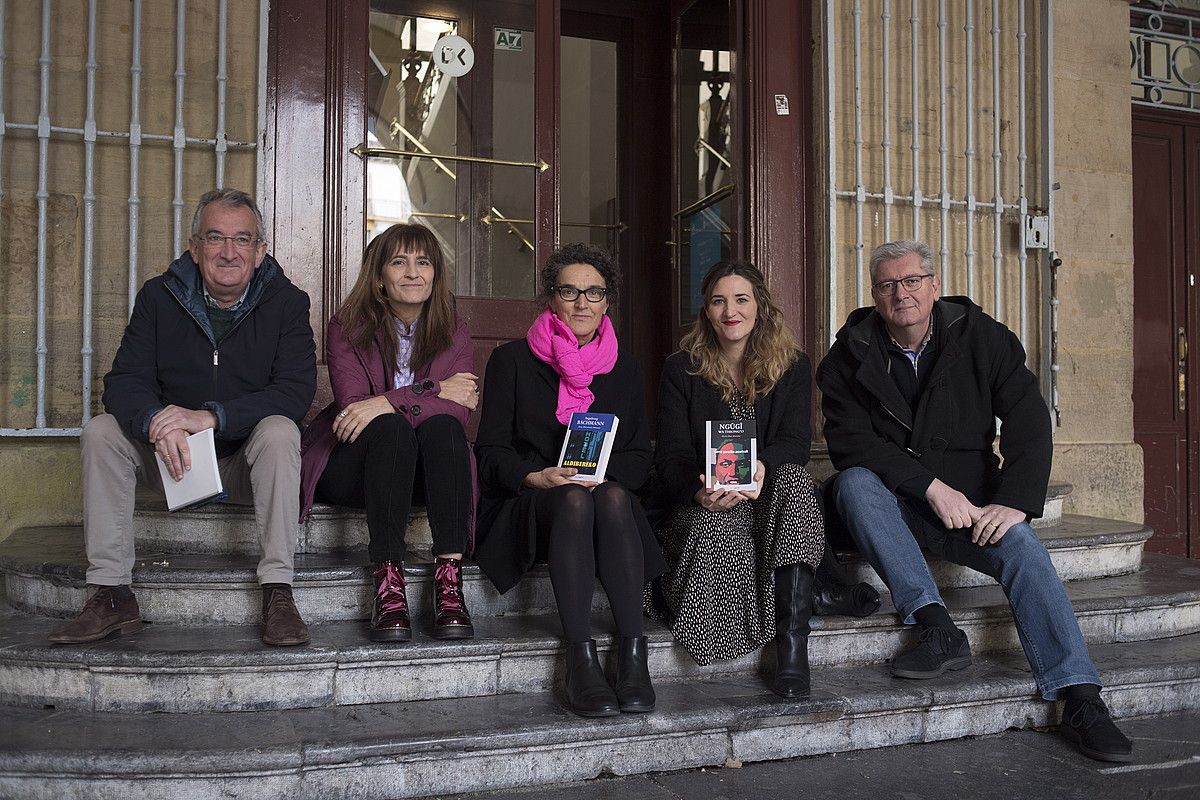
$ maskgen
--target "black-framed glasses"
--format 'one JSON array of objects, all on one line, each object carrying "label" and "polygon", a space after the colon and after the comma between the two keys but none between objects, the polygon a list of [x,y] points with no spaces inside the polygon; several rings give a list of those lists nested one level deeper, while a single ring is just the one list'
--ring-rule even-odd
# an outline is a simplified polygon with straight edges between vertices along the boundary
[{"label": "black-framed glasses", "polygon": [[260,240],[255,236],[248,234],[240,234],[232,236],[227,236],[214,232],[210,232],[197,238],[207,246],[211,248],[216,248],[223,247],[226,241],[231,241],[237,249],[249,249],[257,245]]},{"label": "black-framed glasses", "polygon": [[566,302],[574,302],[582,294],[588,302],[594,303],[598,303],[604,300],[607,296],[608,292],[607,288],[594,286],[583,289],[570,285],[559,285],[552,288],[560,299]]},{"label": "black-framed glasses", "polygon": [[906,276],[898,279],[882,281],[872,284],[872,291],[881,296],[890,296],[894,294],[898,284],[909,292],[913,292],[920,288],[924,280],[934,276],[927,274],[916,275]]}]

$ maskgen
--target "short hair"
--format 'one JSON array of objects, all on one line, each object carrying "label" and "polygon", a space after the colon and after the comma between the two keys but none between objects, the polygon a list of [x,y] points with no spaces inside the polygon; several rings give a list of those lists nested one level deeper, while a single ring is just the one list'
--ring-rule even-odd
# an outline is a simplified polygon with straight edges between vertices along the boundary
[{"label": "short hair", "polygon": [[265,230],[262,215],[254,199],[248,194],[240,190],[228,188],[210,190],[201,197],[194,212],[191,229],[191,239],[201,236],[200,221],[203,210],[210,204],[216,203],[229,208],[241,207],[247,208],[253,213],[256,223],[256,236],[262,243],[266,241]]},{"label": "short hair", "polygon": [[549,300],[558,281],[558,276],[565,267],[575,264],[585,264],[593,267],[604,280],[610,307],[616,299],[619,281],[619,274],[609,252],[596,246],[584,243],[574,243],[562,246],[550,255],[541,273],[541,296],[543,300]]},{"label": "short hair", "polygon": [[932,250],[926,242],[915,240],[898,240],[881,245],[874,249],[870,257],[869,268],[870,279],[873,284],[876,280],[878,266],[882,263],[903,257],[911,253],[915,253],[919,255],[923,272],[928,275],[934,275]]}]

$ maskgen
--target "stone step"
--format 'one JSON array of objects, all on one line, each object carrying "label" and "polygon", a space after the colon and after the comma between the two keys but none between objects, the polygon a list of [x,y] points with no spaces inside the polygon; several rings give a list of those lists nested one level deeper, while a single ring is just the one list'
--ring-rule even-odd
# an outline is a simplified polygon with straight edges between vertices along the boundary
[{"label": "stone step", "polygon": [[[271,648],[261,644],[256,626],[189,628],[154,624],[135,636],[114,638],[88,646],[52,646],[44,638],[53,621],[9,611],[0,622],[0,704],[100,711],[238,711],[366,704],[547,690],[561,680],[562,658],[558,619],[553,615],[477,619],[475,640],[455,642],[434,641],[421,629],[412,644],[378,644],[367,641],[363,624],[347,622],[313,625],[311,645],[299,648]],[[1076,582],[1067,587],[1086,639],[1093,644],[1146,640],[1200,632],[1200,565],[1182,558],[1147,554],[1145,569],[1135,575]],[[885,594],[882,611],[869,618],[816,617],[810,642],[810,662],[819,667],[884,661],[912,640],[913,630],[902,625]],[[957,623],[968,632],[975,654],[1019,647],[1004,593],[993,586],[946,591],[945,598]],[[774,657],[770,646],[734,661],[699,667],[659,623],[647,622],[651,671],[656,680],[732,675],[747,679],[768,672]],[[593,623],[600,651],[612,662],[612,623],[607,614],[597,614]]]},{"label": "stone step", "polygon": [[[257,555],[260,549],[251,507],[219,504],[169,513],[163,500],[149,493],[140,493],[134,519],[135,542],[139,552],[201,553]],[[297,553],[325,553],[348,550],[365,550],[369,539],[365,515],[363,511],[316,503],[304,523],[297,525]],[[1061,521],[1063,501],[1073,488],[1069,483],[1053,482],[1048,487],[1045,514],[1033,523],[1037,528],[1052,528]],[[432,541],[425,508],[417,507],[413,511],[406,536],[407,545],[413,550],[428,551]]]},{"label": "stone step", "polygon": [[[141,551],[133,577],[145,620],[185,625],[246,624],[259,621],[260,598],[252,555],[213,555]],[[21,610],[61,617],[73,615],[82,606],[86,565],[80,528],[24,528],[0,544],[0,571],[5,572],[8,602]],[[1049,549],[1058,572],[1069,580],[1128,574],[1139,569],[1143,544],[1152,532],[1140,524],[1069,515],[1056,526],[1037,531]],[[372,591],[364,552],[297,555],[294,593],[298,604],[310,623],[369,618]],[[474,617],[520,614],[547,614],[556,609],[546,567],[540,566],[508,594],[500,595],[472,563],[464,567],[464,592]],[[427,612],[430,600],[431,565],[417,557],[408,561],[409,598],[416,614]],[[934,574],[942,587],[978,586],[988,581],[973,571],[934,561]],[[869,580],[881,586],[873,571],[859,560],[850,562],[855,580]],[[596,592],[593,605],[598,611],[608,607],[603,592]]]},{"label": "stone step", "polygon": [[[334,708],[182,715],[102,713],[0,707],[0,797],[242,798],[283,797],[403,798],[572,782],[609,774],[624,775],[857,750],[992,734],[1014,727],[1047,726],[1058,723],[1059,706],[1038,700],[1022,654],[1010,652],[980,658],[972,668],[920,683],[892,679],[883,665],[815,670],[813,697],[790,702],[774,697],[758,680],[722,677],[659,683],[657,711],[589,721],[566,712],[552,691]],[[1092,651],[1106,683],[1105,698],[1117,718],[1200,708],[1200,634],[1152,643],[1100,645]],[[1064,764],[1083,758],[1055,735],[1047,733],[1044,746],[1062,754]]]}]

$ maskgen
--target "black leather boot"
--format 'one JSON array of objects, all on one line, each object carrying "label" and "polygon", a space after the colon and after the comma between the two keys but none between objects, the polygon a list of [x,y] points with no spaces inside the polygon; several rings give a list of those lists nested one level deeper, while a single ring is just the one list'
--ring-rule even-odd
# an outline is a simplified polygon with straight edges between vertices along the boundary
[{"label": "black leather boot", "polygon": [[656,698],[648,671],[648,661],[647,640],[645,636],[637,637],[621,637],[618,646],[618,670],[615,691],[618,699],[620,711],[628,713],[646,713],[654,710]]},{"label": "black leather boot", "polygon": [[818,616],[839,615],[866,617],[878,610],[881,601],[878,592],[869,583],[860,583],[852,585],[828,584],[817,584],[813,590],[813,613]]},{"label": "black leather boot", "polygon": [[619,714],[619,704],[613,689],[609,686],[598,658],[594,640],[583,642],[568,642],[566,647],[567,663],[565,684],[568,708],[583,717],[605,717]]},{"label": "black leather boot", "polygon": [[790,699],[804,697],[810,693],[810,672],[807,647],[812,609],[812,591],[814,576],[812,569],[807,564],[798,563],[775,569],[776,659],[776,671],[771,688],[779,696]]}]

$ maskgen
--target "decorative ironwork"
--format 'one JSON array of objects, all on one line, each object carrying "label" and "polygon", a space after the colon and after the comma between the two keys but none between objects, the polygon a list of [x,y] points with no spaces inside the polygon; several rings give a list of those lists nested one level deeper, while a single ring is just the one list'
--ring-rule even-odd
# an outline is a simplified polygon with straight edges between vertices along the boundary
[{"label": "decorative ironwork", "polygon": [[1136,105],[1173,108],[1200,114],[1200,17],[1178,9],[1171,0],[1153,0],[1131,7],[1130,39],[1132,102]]}]

